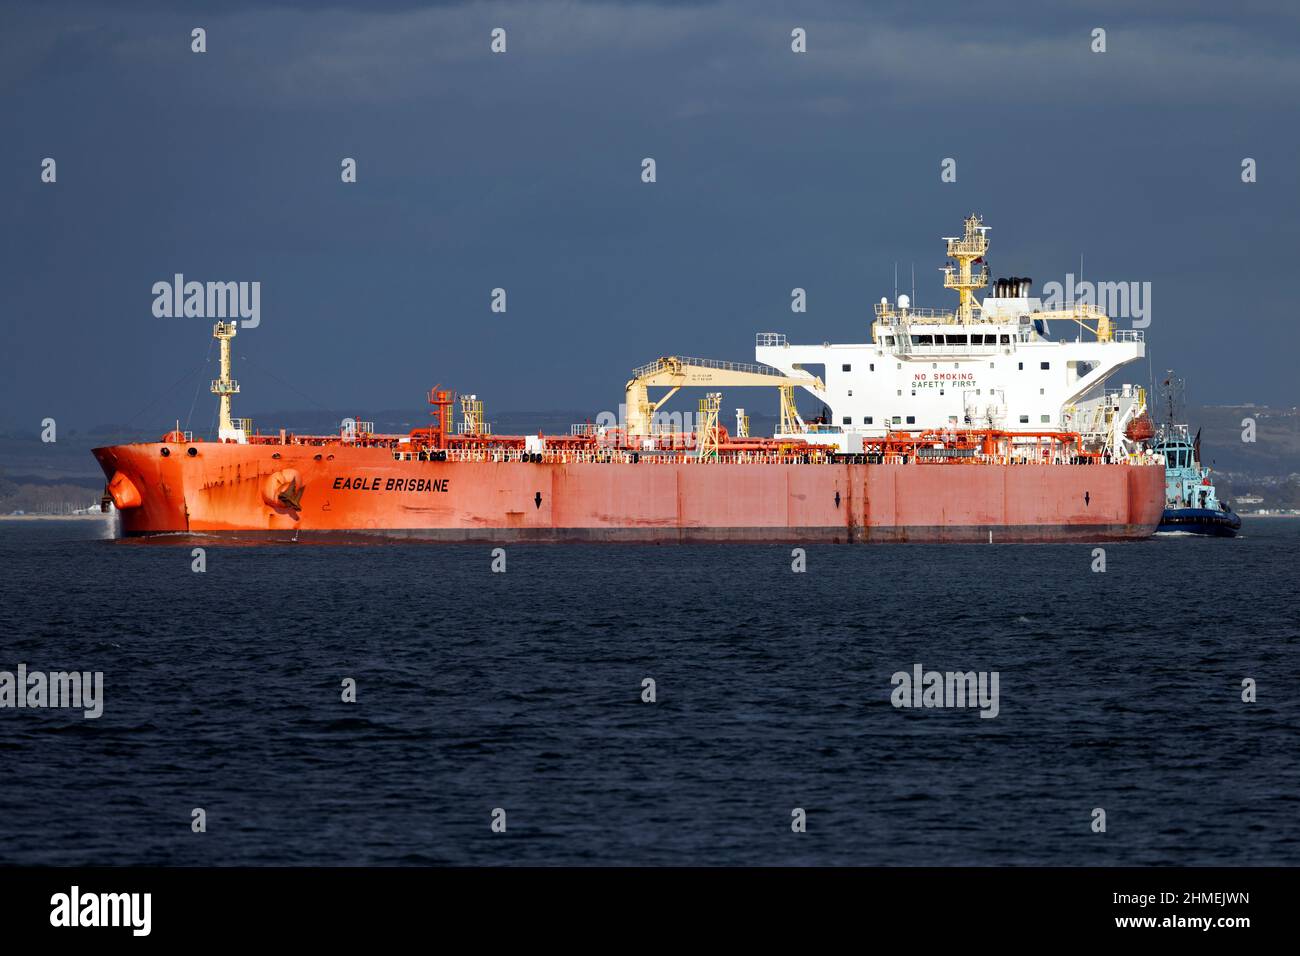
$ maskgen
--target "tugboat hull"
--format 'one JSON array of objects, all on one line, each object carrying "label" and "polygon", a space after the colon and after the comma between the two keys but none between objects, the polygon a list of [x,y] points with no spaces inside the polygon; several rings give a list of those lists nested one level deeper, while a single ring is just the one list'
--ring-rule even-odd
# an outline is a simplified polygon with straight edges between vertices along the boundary
[{"label": "tugboat hull", "polygon": [[1237,535],[1241,527],[1241,518],[1237,514],[1216,509],[1181,508],[1179,509],[1165,509],[1156,533],[1171,533],[1175,532],[1224,537],[1232,537]]}]

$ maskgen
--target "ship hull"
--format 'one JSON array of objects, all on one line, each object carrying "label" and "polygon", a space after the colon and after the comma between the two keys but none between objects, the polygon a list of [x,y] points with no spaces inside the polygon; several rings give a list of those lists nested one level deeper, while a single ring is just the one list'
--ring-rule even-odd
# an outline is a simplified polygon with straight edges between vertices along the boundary
[{"label": "ship hull", "polygon": [[1208,536],[1235,537],[1241,529],[1241,518],[1234,513],[1213,509],[1189,508],[1167,509],[1163,512],[1157,531],[1161,533],[1188,533]]},{"label": "ship hull", "polygon": [[[389,449],[363,446],[245,445],[200,442],[131,444],[94,450],[117,501],[123,534],[198,533],[313,537],[375,535],[447,541],[514,542],[946,542],[1099,540],[1147,537],[1155,531],[1163,509],[1164,469],[1133,465],[861,464],[638,462],[398,461]],[[291,479],[289,502],[275,494]]]}]

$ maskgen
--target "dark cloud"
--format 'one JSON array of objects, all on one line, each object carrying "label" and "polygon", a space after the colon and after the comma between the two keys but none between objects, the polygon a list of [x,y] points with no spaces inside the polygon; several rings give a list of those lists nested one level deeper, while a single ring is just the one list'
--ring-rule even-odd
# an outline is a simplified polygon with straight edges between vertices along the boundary
[{"label": "dark cloud", "polygon": [[[994,270],[1048,281],[1084,265],[1089,277],[1153,282],[1152,364],[1185,370],[1195,400],[1294,402],[1289,275],[1298,205],[1295,125],[1285,117],[1300,90],[1295,7],[1168,2],[1131,12],[1126,4],[808,3],[621,4],[523,1],[491,4],[10,4],[0,20],[0,175],[4,184],[4,414],[11,423],[56,414],[81,423],[125,419],[203,358],[209,329],[202,319],[154,319],[149,286],[172,275],[263,282],[263,325],[240,336],[242,411],[301,404],[305,393],[329,407],[414,407],[433,380],[483,394],[492,408],[615,408],[629,367],[670,352],[749,359],[755,330],[776,328],[805,341],[863,339],[873,302],[915,263],[921,305],[948,300],[936,279],[940,242],[973,209],[992,224]],[[161,418],[211,413],[211,399],[199,388]],[[492,26],[508,28],[510,53],[493,57],[486,47]],[[189,30],[201,13],[210,52],[189,53]],[[809,314],[788,312],[789,288],[809,289]],[[489,289],[508,288],[508,314],[488,313]],[[791,26],[809,30],[809,54],[789,53]],[[360,183],[339,183],[341,157],[358,158]],[[58,158],[58,185],[37,181],[43,156]],[[659,183],[639,183],[641,157],[659,161]],[[939,161],[958,158],[958,183],[940,184]],[[1259,160],[1260,182],[1239,182],[1244,156]],[[1089,31],[1107,29],[1108,53],[1089,52]]]}]

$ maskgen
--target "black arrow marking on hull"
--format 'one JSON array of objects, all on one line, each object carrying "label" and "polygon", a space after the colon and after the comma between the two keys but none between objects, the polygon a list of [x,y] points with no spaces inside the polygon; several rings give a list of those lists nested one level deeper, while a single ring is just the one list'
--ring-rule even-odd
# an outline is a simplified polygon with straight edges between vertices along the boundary
[{"label": "black arrow marking on hull", "polygon": [[1085,506],[1088,506],[1090,503],[1090,495],[1088,491],[1085,491]]},{"label": "black arrow marking on hull", "polygon": [[542,502],[542,495],[540,491],[538,491],[535,496],[534,501],[535,501],[535,505],[539,510]]}]

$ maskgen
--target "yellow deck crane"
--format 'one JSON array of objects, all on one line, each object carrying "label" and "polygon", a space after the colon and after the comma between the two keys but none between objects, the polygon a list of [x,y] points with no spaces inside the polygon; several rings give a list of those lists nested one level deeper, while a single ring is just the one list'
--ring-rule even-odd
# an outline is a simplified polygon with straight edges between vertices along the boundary
[{"label": "yellow deck crane", "polygon": [[[649,436],[654,415],[680,388],[693,386],[718,387],[777,387],[781,395],[781,425],[779,430],[782,434],[802,432],[806,428],[798,414],[793,393],[795,386],[823,392],[825,387],[819,378],[807,372],[797,376],[790,376],[768,366],[669,355],[635,369],[626,387],[627,434],[629,438]],[[648,392],[649,387],[666,387],[670,390],[657,401],[651,401]]]}]

